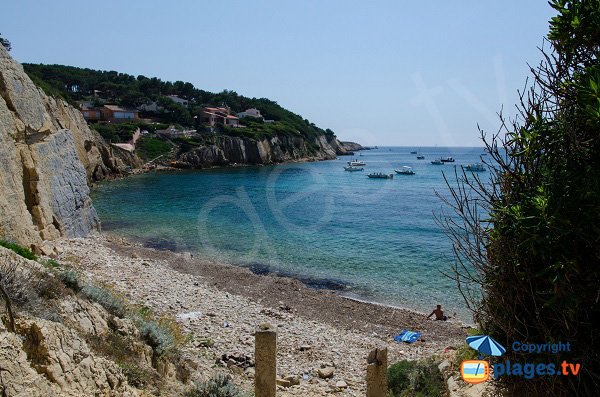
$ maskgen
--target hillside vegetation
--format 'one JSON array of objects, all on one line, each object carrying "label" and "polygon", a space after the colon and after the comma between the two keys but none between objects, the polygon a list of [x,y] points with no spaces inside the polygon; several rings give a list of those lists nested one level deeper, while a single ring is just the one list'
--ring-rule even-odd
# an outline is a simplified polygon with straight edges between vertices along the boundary
[{"label": "hillside vegetation", "polygon": [[[238,94],[234,91],[227,90],[217,93],[213,93],[194,87],[191,83],[182,81],[168,82],[155,77],[135,76],[114,71],[104,71],[60,65],[23,64],[25,70],[32,80],[48,94],[60,97],[73,104],[83,100],[97,100],[94,93],[111,103],[115,103],[125,107],[136,107],[156,101],[165,110],[151,116],[165,123],[176,124],[186,127],[198,128],[202,127],[194,117],[202,107],[228,105],[233,112],[240,112],[248,108],[258,108],[265,119],[276,121],[272,123],[261,123],[262,120],[242,120],[247,126],[243,132],[224,127],[220,132],[225,135],[253,137],[259,138],[277,135],[292,135],[310,138],[320,135],[334,135],[333,131],[321,128],[267,98],[249,98]],[[167,95],[176,95],[189,101],[189,106],[184,106],[167,99]],[[116,136],[111,137],[122,142],[123,138],[119,133],[102,131]]]}]

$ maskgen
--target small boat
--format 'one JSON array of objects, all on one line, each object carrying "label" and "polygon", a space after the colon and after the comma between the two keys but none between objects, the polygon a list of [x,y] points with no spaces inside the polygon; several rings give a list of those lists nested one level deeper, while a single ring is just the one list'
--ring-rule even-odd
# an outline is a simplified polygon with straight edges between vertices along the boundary
[{"label": "small boat", "polygon": [[447,157],[445,158],[441,158],[440,161],[443,162],[455,162],[455,159],[451,157]]},{"label": "small boat", "polygon": [[347,162],[349,166],[365,166],[366,164],[365,162],[354,159],[354,160],[349,161]]},{"label": "small boat", "polygon": [[467,171],[476,172],[485,172],[486,170],[482,163],[475,163],[473,164],[469,164],[465,167]]},{"label": "small boat", "polygon": [[417,154],[417,151],[411,151],[410,154]]},{"label": "small boat", "polygon": [[374,173],[368,174],[369,179],[370,178],[379,179],[393,179],[393,174],[385,174],[380,172],[378,173]]},{"label": "small boat", "polygon": [[351,171],[349,172],[359,171],[363,171],[364,169],[362,167],[352,166],[344,166],[345,171]]},{"label": "small boat", "polygon": [[443,165],[444,163],[441,159],[437,159],[432,161],[431,160],[431,164],[436,165]]},{"label": "small boat", "polygon": [[395,169],[395,171],[397,174],[406,175],[414,175],[415,173],[412,168],[412,167],[407,166],[403,166],[399,169]]},{"label": "small boat", "polygon": [[419,160],[423,160],[425,158],[424,155],[418,155],[417,158]]}]

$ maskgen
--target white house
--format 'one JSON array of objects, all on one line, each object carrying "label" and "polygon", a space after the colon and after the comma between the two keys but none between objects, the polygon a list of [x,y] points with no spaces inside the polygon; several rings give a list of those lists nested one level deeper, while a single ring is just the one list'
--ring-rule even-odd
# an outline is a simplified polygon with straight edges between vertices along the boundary
[{"label": "white house", "polygon": [[251,108],[247,109],[243,112],[241,112],[236,115],[238,118],[251,117],[261,118],[262,119],[263,117],[258,109],[254,108]]}]

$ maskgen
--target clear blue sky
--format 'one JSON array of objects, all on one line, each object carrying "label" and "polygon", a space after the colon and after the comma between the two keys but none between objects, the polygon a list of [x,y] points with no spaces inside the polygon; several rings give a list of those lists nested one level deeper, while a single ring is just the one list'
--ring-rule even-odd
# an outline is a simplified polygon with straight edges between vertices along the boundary
[{"label": "clear blue sky", "polygon": [[372,145],[417,145],[464,146],[479,145],[477,123],[486,129],[495,130],[498,124],[495,114],[503,104],[506,113],[514,114],[514,103],[528,73],[527,63],[536,64],[540,58],[539,50],[552,12],[546,1],[467,1],[455,2],[303,0],[241,1],[168,1],[144,0],[87,2],[70,0],[48,1],[5,1],[0,14],[0,33],[13,43],[12,56],[20,62],[65,64],[191,82],[197,87],[211,91],[230,89],[249,97],[267,97],[323,127],[333,129],[340,138]]}]

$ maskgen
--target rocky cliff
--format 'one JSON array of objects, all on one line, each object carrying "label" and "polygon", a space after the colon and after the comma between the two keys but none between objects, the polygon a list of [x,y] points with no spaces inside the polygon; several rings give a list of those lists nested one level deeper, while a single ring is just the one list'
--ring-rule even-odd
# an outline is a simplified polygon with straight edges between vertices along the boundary
[{"label": "rocky cliff", "polygon": [[73,237],[85,235],[99,227],[97,216],[88,195],[88,182],[104,178],[109,174],[118,172],[127,163],[135,163],[136,159],[130,154],[117,152],[103,141],[101,137],[89,129],[80,112],[61,100],[48,97],[29,78],[24,72],[22,66],[10,57],[4,47],[0,47],[0,238],[11,240],[27,246],[39,246],[42,240],[50,240],[62,236]]},{"label": "rocky cliff", "polygon": [[337,155],[343,155],[347,153],[335,136],[318,135],[312,139],[307,139],[299,136],[279,135],[270,138],[256,139],[225,136],[219,136],[215,137],[213,144],[202,146],[179,156],[177,163],[179,167],[199,168],[232,164],[270,164],[290,161],[335,159]]}]

